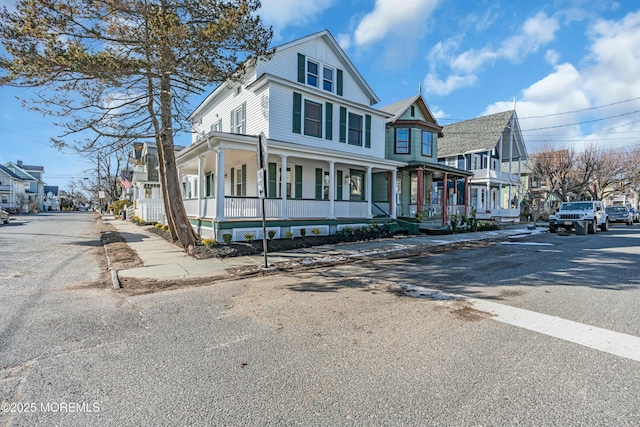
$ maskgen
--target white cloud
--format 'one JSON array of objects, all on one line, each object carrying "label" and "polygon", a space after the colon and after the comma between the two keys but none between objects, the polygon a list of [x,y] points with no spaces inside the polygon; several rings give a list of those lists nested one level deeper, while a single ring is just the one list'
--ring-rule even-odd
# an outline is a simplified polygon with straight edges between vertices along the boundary
[{"label": "white cloud", "polygon": [[555,33],[559,30],[559,25],[557,19],[553,17],[549,17],[543,12],[539,12],[538,14],[526,20],[522,27],[522,33],[510,37],[504,40],[498,49],[494,50],[489,47],[477,50],[475,49],[468,50],[452,60],[451,66],[454,71],[471,73],[477,71],[487,62],[502,58],[514,62],[519,62],[526,56],[537,51],[543,46],[549,43],[555,38]]},{"label": "white cloud", "polygon": [[333,0],[318,0],[302,2],[295,0],[261,0],[262,5],[258,13],[267,25],[273,25],[276,32],[290,25],[304,26],[311,22],[314,18],[332,5]]},{"label": "white cloud", "polygon": [[[537,129],[525,133],[525,140],[531,151],[543,144],[555,143],[561,146],[572,145],[579,150],[590,142],[597,142],[605,148],[636,145],[640,131],[640,112],[640,100],[633,100],[640,97],[640,12],[627,14],[620,21],[598,20],[590,28],[591,43],[588,56],[581,61],[582,69],[566,62],[556,66],[554,72],[524,89],[517,105],[517,110],[523,130]],[[510,101],[501,101],[488,106],[483,115],[513,108]],[[547,58],[556,56],[548,51]],[[545,116],[537,119],[531,116]]]},{"label": "white cloud", "polygon": [[559,61],[560,58],[560,54],[554,50],[550,49],[545,53],[545,61],[552,65],[556,65]]},{"label": "white cloud", "polygon": [[435,8],[441,0],[406,0],[399,2],[396,0],[376,0],[374,10],[362,18],[354,33],[354,42],[359,46],[370,44],[385,38],[391,34],[399,35],[416,34],[420,35],[423,30],[423,24],[429,17]]},{"label": "white cloud", "polygon": [[349,34],[338,34],[336,38],[336,40],[340,46],[343,50],[348,50],[351,45],[351,38]]},{"label": "white cloud", "polygon": [[473,75],[466,75],[462,76],[458,75],[449,75],[446,80],[441,80],[434,73],[429,73],[424,80],[425,91],[430,94],[441,95],[446,95],[458,89],[474,85],[477,80],[477,76]]}]

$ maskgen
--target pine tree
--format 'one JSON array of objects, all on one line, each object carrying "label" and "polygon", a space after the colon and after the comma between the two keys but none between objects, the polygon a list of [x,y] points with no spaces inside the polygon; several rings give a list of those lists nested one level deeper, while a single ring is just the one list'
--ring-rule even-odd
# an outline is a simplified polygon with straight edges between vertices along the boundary
[{"label": "pine tree", "polygon": [[51,140],[58,147],[70,147],[81,152],[121,147],[134,141],[155,141],[158,149],[160,175],[166,212],[171,234],[187,250],[195,244],[196,236],[188,221],[181,195],[174,150],[174,135],[185,131],[190,97],[226,80],[237,78],[258,59],[268,58],[272,33],[255,13],[260,7],[259,0],[18,0],[15,12],[4,8],[0,13],[0,38],[7,53],[0,61],[0,84],[36,88],[35,96],[22,101],[30,108],[55,117],[64,131],[62,136]]}]

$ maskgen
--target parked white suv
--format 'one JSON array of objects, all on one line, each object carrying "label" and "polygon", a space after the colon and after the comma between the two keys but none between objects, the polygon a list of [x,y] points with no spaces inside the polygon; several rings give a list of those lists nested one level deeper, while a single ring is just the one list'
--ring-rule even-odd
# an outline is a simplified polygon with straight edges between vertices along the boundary
[{"label": "parked white suv", "polygon": [[603,204],[601,201],[575,201],[573,202],[563,202],[559,210],[555,215],[551,215],[549,219],[549,224],[550,232],[555,233],[558,228],[564,228],[565,230],[576,229],[578,225],[577,221],[585,221],[587,226],[587,231],[590,235],[596,233],[598,227],[603,231],[609,230],[609,219]]}]

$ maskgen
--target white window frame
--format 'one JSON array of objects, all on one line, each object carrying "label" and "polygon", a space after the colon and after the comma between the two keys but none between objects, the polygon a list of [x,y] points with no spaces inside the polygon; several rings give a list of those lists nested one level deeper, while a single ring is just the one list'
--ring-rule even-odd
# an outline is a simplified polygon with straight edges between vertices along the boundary
[{"label": "white window frame", "polygon": [[[323,103],[309,98],[303,98],[302,103],[302,128],[303,126],[302,133],[303,135],[312,137],[323,138],[323,118],[324,120],[323,113],[323,109],[324,107]],[[307,102],[314,104],[318,106],[320,110],[319,129],[319,135],[316,135],[307,133],[307,128],[306,124],[307,118]],[[312,120],[316,119],[309,119]]]},{"label": "white window frame", "polygon": [[[347,111],[347,144],[362,147],[364,144],[364,122],[365,120],[364,115],[358,114],[352,111]],[[351,143],[351,133],[352,127],[351,129],[352,116],[360,117],[359,138],[358,143]]]},{"label": "white window frame", "polygon": [[[332,67],[324,66],[323,64],[322,81],[322,89],[328,92],[333,93],[334,93],[335,89],[335,75],[336,73],[334,68]],[[325,75],[325,71],[330,71],[331,73],[331,78],[327,79]],[[330,89],[325,88],[325,83],[329,82],[330,88]]]},{"label": "white window frame", "polygon": [[231,133],[239,134],[243,133],[242,132],[243,124],[245,119],[243,115],[242,106],[240,106],[240,107],[234,110],[234,128]]},{"label": "white window frame", "polygon": [[[322,68],[319,62],[308,58],[306,60],[306,74],[305,76],[307,85],[318,88],[320,80],[321,80],[320,71]],[[310,64],[314,64],[316,67],[316,72],[315,74],[310,71],[309,63]],[[310,83],[309,81],[310,77],[315,78],[316,82],[316,84],[315,85]]]}]

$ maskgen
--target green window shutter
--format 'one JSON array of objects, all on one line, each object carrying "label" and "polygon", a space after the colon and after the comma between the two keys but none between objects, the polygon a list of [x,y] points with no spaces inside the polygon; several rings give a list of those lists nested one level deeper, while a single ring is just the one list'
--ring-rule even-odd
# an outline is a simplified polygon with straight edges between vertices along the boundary
[{"label": "green window shutter", "polygon": [[326,102],[325,109],[326,109],[325,114],[325,138],[329,140],[332,140],[332,126],[333,104],[328,102]]},{"label": "green window shutter", "polygon": [[241,132],[242,134],[246,134],[246,102],[243,102],[242,107],[242,128]]},{"label": "green window shutter", "polygon": [[231,196],[234,196],[235,194],[235,168],[231,168],[230,170],[231,182]]},{"label": "green window shutter", "polygon": [[301,132],[302,114],[301,116],[302,103],[302,99],[301,94],[294,92],[293,95],[293,132],[300,134]]},{"label": "green window shutter", "polygon": [[298,74],[297,78],[299,83],[304,83],[305,81],[305,76],[306,60],[305,56],[299,53],[298,54]]},{"label": "green window shutter", "polygon": [[232,110],[230,114],[230,133],[235,133],[234,123],[235,115],[235,110]]},{"label": "green window shutter", "polygon": [[371,144],[371,116],[369,115],[365,115],[365,148],[370,148]]},{"label": "green window shutter", "polygon": [[340,109],[340,128],[339,141],[342,142],[346,142],[347,116],[347,112],[346,108],[341,106]]},{"label": "green window shutter", "polygon": [[296,164],[295,169],[295,198],[298,199],[302,199],[302,166]]},{"label": "green window shutter", "polygon": [[243,164],[241,168],[242,180],[242,186],[241,188],[242,196],[246,196],[246,189],[247,185],[246,176],[246,163],[244,166]]},{"label": "green window shutter", "polygon": [[323,172],[321,168],[316,168],[315,181],[315,199],[318,200],[322,200],[323,198],[323,181],[322,183],[323,176]]},{"label": "green window shutter", "polygon": [[342,96],[343,94],[343,72],[341,69],[337,69],[337,82],[336,91],[337,95]]},{"label": "green window shutter", "polygon": [[338,172],[337,170],[337,185],[336,200],[342,200],[343,184],[343,173],[340,169]]},{"label": "green window shutter", "polygon": [[267,197],[277,197],[277,163],[268,163],[268,180]]},{"label": "green window shutter", "polygon": [[211,174],[209,171],[205,176],[205,196],[211,196]]}]

